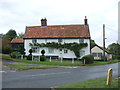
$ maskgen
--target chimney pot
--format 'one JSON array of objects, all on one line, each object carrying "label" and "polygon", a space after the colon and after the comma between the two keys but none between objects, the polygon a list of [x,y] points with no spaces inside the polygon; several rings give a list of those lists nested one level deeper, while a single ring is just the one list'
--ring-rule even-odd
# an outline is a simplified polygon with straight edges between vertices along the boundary
[{"label": "chimney pot", "polygon": [[85,16],[84,23],[86,25],[88,25],[87,18],[87,16]]}]

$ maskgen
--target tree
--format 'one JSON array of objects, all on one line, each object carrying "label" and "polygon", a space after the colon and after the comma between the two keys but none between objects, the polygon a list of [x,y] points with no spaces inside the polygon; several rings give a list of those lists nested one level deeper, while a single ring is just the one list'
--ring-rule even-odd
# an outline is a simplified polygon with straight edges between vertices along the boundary
[{"label": "tree", "polygon": [[17,38],[23,38],[24,37],[24,33],[21,32],[20,34],[19,32]]},{"label": "tree", "polygon": [[120,44],[116,43],[113,43],[108,46],[108,50],[110,50],[113,56],[113,59],[120,59]]},{"label": "tree", "polygon": [[45,61],[46,59],[44,55],[45,54],[45,50],[43,49],[41,52],[42,56],[40,56],[40,61]]},{"label": "tree", "polygon": [[4,36],[2,39],[2,53],[7,54],[9,54],[11,51],[11,46],[10,41],[8,37]]},{"label": "tree", "polygon": [[15,30],[11,29],[6,33],[6,35],[4,36],[8,37],[10,41],[14,38],[18,37],[17,36],[17,34]]}]

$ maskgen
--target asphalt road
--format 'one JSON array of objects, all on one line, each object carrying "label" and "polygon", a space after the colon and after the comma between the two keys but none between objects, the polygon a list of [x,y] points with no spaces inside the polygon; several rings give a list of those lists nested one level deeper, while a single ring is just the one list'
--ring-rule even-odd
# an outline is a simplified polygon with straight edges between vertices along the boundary
[{"label": "asphalt road", "polygon": [[28,71],[24,71],[10,72],[3,72],[2,75],[2,88],[48,88],[52,87],[66,84],[75,82],[80,81],[89,80],[89,79],[105,77],[107,76],[107,70],[110,68],[114,69],[113,70],[113,75],[114,77],[118,77],[118,63],[114,63],[116,64],[103,65],[99,66],[85,67],[87,66],[83,67],[76,67],[70,68],[72,67],[64,68],[60,68],[45,70]]}]

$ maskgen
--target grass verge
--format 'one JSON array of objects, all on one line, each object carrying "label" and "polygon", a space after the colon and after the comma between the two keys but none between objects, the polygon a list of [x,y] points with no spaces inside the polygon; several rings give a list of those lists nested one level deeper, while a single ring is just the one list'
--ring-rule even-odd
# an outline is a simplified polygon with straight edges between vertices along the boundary
[{"label": "grass verge", "polygon": [[75,90],[75,88],[118,88],[118,83],[120,83],[120,79],[116,78],[114,78],[113,77],[111,86],[107,86],[106,83],[106,78],[100,78],[96,79],[84,81],[73,83],[61,86],[54,87],[55,89],[56,90],[60,90],[62,88],[64,90],[64,88],[70,88],[70,90]]},{"label": "grass verge", "polygon": [[37,69],[45,69],[56,68],[56,66],[49,65],[45,66],[47,65],[33,65],[19,64],[4,64],[6,65],[17,70],[18,71],[24,70]]}]

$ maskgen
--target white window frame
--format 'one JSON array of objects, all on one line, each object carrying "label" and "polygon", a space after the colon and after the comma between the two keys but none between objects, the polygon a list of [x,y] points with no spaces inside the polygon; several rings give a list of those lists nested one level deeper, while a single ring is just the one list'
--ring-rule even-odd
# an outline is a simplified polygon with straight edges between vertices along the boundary
[{"label": "white window frame", "polygon": [[68,50],[66,49],[64,49],[64,53],[67,54],[68,52]]},{"label": "white window frame", "polygon": [[79,39],[79,43],[84,43],[84,39]]},{"label": "white window frame", "polygon": [[59,40],[58,38],[58,43],[62,43],[63,41],[64,40],[60,38]]},{"label": "white window frame", "polygon": [[32,39],[32,43],[37,43],[37,39]]},{"label": "white window frame", "polygon": [[39,47],[31,47],[33,52],[31,53],[39,53]]}]

